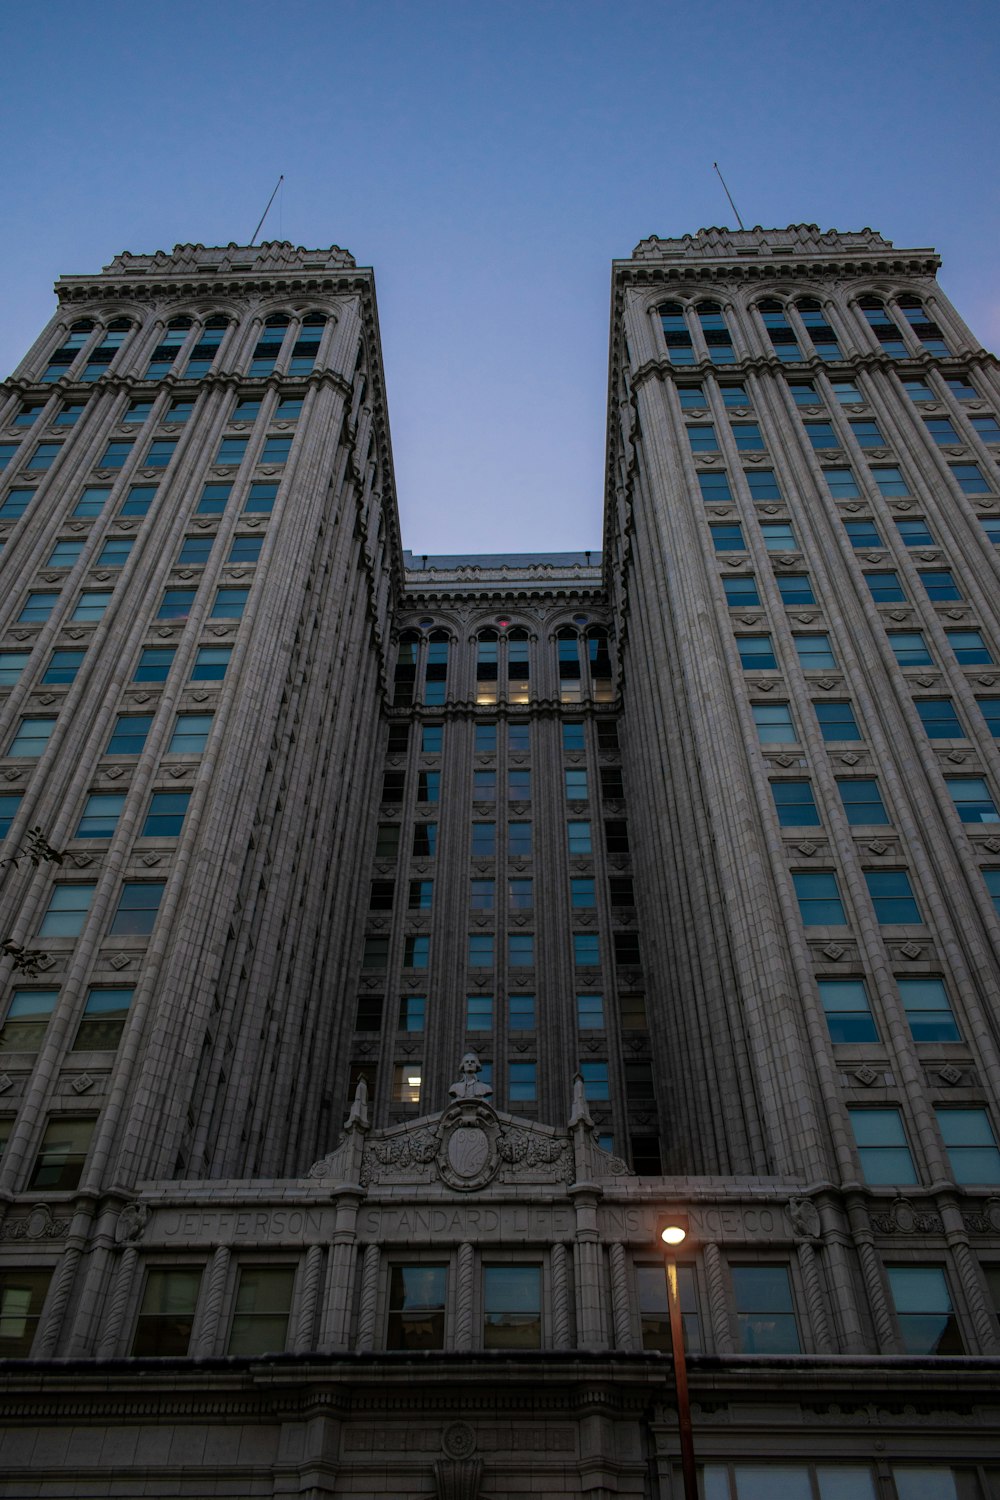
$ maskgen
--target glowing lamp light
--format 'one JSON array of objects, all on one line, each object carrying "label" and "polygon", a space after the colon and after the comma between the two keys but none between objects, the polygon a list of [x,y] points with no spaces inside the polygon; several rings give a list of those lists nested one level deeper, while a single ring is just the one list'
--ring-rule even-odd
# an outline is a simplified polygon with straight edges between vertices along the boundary
[{"label": "glowing lamp light", "polygon": [[668,1224],[661,1232],[661,1238],[664,1243],[673,1246],[681,1244],[685,1239],[687,1235],[687,1230],[678,1224]]}]

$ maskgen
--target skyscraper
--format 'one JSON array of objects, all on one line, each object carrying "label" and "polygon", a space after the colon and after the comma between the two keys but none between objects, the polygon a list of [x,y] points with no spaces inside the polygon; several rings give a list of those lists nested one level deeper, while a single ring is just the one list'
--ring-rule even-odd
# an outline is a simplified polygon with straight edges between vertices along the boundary
[{"label": "skyscraper", "polygon": [[779,1485],[798,1500],[987,1500],[1000,1494],[995,1386],[1000,1369],[1000,961],[998,370],[937,287],[935,253],[809,226],[647,239],[613,269],[605,548],[598,553],[415,556],[399,539],[373,277],[342,250],[182,246],[58,282],[58,313],[1,393],[0,812],[8,826],[0,1046],[0,1353],[5,1355],[0,1494],[418,1496],[495,1499],[679,1495],[677,1418],[658,1224],[675,1209],[690,1221],[678,1269],[705,1500],[752,1500]]}]

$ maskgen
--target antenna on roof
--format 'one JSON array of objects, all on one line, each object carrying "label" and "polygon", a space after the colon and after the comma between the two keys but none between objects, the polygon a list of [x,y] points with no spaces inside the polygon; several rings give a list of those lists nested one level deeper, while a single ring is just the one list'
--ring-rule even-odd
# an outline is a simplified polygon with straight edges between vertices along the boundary
[{"label": "antenna on roof", "polygon": [[730,205],[736,217],[738,223],[741,230],[745,230],[745,227],[720,170],[717,162],[713,162],[713,167],[719,177],[724,189]]},{"label": "antenna on roof", "polygon": [[281,174],[262,215],[250,239],[249,244],[252,247],[272,205],[275,197],[284,179],[284,174]]}]

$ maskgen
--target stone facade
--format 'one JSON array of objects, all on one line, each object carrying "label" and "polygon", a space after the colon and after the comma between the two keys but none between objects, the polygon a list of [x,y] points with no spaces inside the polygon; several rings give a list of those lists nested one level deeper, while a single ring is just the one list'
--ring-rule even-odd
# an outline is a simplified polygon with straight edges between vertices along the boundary
[{"label": "stone facade", "polygon": [[690,1220],[679,1262],[697,1452],[707,1500],[750,1500],[778,1484],[795,1500],[995,1500],[1000,1494],[1000,1155],[997,1151],[1000,850],[997,368],[936,287],[934,252],[807,225],[646,240],[614,267],[605,553],[415,556],[400,546],[372,274],[339,248],[180,246],[58,282],[58,313],[1,392],[0,811],[11,823],[4,854],[0,1157],[0,1496],[275,1496],[463,1500],[668,1500],[681,1490],[659,1227],[674,1209]]}]

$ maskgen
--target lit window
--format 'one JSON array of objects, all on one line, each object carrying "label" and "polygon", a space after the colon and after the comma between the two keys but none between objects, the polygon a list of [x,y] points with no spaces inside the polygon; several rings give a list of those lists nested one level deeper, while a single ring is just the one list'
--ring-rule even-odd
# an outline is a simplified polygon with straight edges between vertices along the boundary
[{"label": "lit window", "polygon": [[0,1035],[0,1051],[33,1053],[39,1050],[58,997],[58,989],[14,989]]},{"label": "lit window", "polygon": [[815,803],[811,784],[805,780],[784,780],[772,782],[771,786],[779,824],[794,827],[819,826],[821,820]]},{"label": "lit window", "polygon": [[913,893],[907,872],[900,870],[884,871],[865,871],[865,879],[875,912],[876,918],[880,925],[894,925],[920,923],[922,919]]},{"label": "lit window", "polygon": [[763,1354],[799,1353],[801,1348],[797,1327],[788,1268],[783,1265],[731,1266],[740,1347],[743,1352]]},{"label": "lit window", "polygon": [[735,638],[743,670],[750,671],[771,670],[777,667],[770,634],[742,635]]},{"label": "lit window", "polygon": [[789,703],[764,703],[752,705],[752,714],[761,744],[796,742],[798,737],[791,716]]},{"label": "lit window", "polygon": [[88,992],[83,1015],[71,1050],[113,1051],[118,1047],[134,993],[131,988],[91,988]]},{"label": "lit window", "polygon": [[132,680],[138,682],[163,682],[167,679],[177,648],[148,647],[143,649]]},{"label": "lit window", "polygon": [[199,754],[204,751],[213,721],[213,714],[179,714],[177,718],[174,731],[167,747],[167,754]]},{"label": "lit window", "polygon": [[153,721],[153,715],[120,715],[117,720],[104,753],[108,755],[137,755],[141,753]]},{"label": "lit window", "polygon": [[198,648],[195,662],[191,674],[191,681],[217,681],[224,679],[232,654],[232,648],[227,646],[204,646]]},{"label": "lit window", "polygon": [[19,756],[27,758],[38,758],[43,754],[57,722],[55,718],[46,718],[26,717],[21,719],[17,730],[6,752],[7,756]]},{"label": "lit window", "polygon": [[605,1025],[603,996],[599,994],[578,994],[576,998],[578,1029],[583,1030],[604,1030]]},{"label": "lit window", "polygon": [[864,1181],[871,1185],[902,1185],[915,1184],[918,1180],[898,1107],[868,1108],[849,1107],[848,1112],[851,1121]]},{"label": "lit window", "polygon": [[109,935],[147,935],[152,932],[166,882],[124,882],[117,908],[109,929]]},{"label": "lit window", "polygon": [[241,1266],[227,1349],[228,1355],[247,1356],[283,1352],[286,1343],[295,1273],[293,1266]]},{"label": "lit window", "polygon": [[184,1357],[188,1351],[202,1275],[201,1268],[149,1269],[130,1353],[132,1357]]},{"label": "lit window", "polygon": [[64,1116],[49,1119],[27,1186],[29,1191],[71,1191],[78,1187],[94,1127],[95,1116]]},{"label": "lit window", "polygon": [[913,667],[933,665],[933,660],[927,648],[922,632],[916,631],[889,631],[887,635],[889,643],[898,664],[902,667]]},{"label": "lit window", "polygon": [[850,777],[852,778],[836,778],[848,823],[852,825],[883,825],[889,822],[880,794],[877,781],[873,779]]},{"label": "lit window", "polygon": [[832,1042],[836,1044],[848,1044],[878,1042],[878,1036],[865,984],[862,979],[819,979],[817,983]]},{"label": "lit window", "polygon": [[73,836],[77,838],[110,839],[114,834],[126,799],[125,793],[99,794],[89,795],[83,809],[80,821]]},{"label": "lit window", "polygon": [[[964,1347],[943,1268],[936,1266],[907,1265],[886,1267],[904,1350],[910,1354],[935,1355],[963,1354]],[[933,1496],[935,1500],[945,1500],[948,1492],[938,1487],[935,1481],[933,1489],[917,1489],[910,1491],[916,1500],[922,1495]],[[897,1481],[901,1470],[894,1470]],[[900,1495],[906,1492],[899,1488]]]},{"label": "lit window", "polygon": [[913,1040],[918,1043],[959,1042],[961,1038],[943,980],[938,977],[897,977],[897,983]]},{"label": "lit window", "polygon": [[445,1265],[392,1265],[390,1275],[386,1344],[387,1349],[408,1351],[441,1350],[444,1346],[447,1273]]},{"label": "lit window", "polygon": [[805,926],[846,926],[846,918],[840,897],[836,876],[831,872],[801,872],[794,872],[792,878],[802,920]]},{"label": "lit window", "polygon": [[9,1268],[0,1273],[0,1359],[26,1359],[30,1354],[52,1273],[51,1269]]},{"label": "lit window", "polygon": [[837,666],[836,659],[827,635],[818,633],[817,635],[797,635],[793,638],[801,667],[805,671],[833,669]]},{"label": "lit window", "polygon": [[179,836],[184,821],[190,798],[190,792],[159,792],[153,794],[140,837],[170,838]]}]

